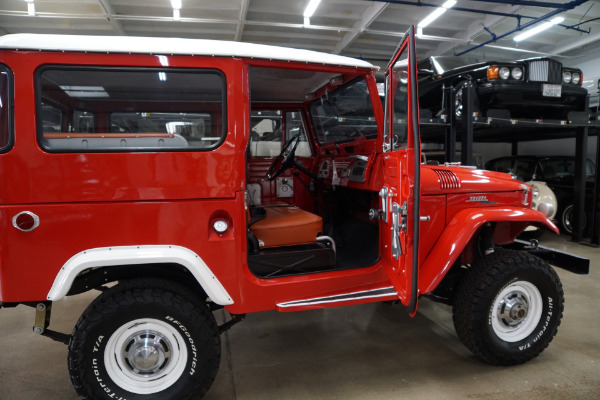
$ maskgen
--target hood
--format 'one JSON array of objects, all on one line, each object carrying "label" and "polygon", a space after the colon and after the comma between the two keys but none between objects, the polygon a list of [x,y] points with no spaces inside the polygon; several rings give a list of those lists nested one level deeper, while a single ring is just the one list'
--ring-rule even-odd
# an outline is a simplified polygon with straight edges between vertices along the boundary
[{"label": "hood", "polygon": [[453,167],[426,165],[421,165],[421,195],[472,193],[509,192],[524,190],[523,183],[512,178],[509,174],[478,169],[462,167]]}]

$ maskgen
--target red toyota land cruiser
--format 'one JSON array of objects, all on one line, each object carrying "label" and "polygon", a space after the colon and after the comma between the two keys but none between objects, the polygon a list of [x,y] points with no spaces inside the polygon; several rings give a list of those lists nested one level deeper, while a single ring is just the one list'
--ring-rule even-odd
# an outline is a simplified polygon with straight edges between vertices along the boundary
[{"label": "red toyota land cruiser", "polygon": [[[542,258],[552,257],[554,264],[585,274],[590,261],[533,246],[515,251],[514,238],[530,224],[557,232],[557,228],[541,213],[531,209],[532,188],[504,174],[453,165],[421,165],[414,39],[410,28],[386,70],[387,97],[382,108],[372,65],[365,61],[302,50],[241,43],[184,39],[42,35],[5,35],[0,40],[0,304],[6,308],[22,304],[37,308],[34,332],[69,344],[68,368],[77,393],[88,399],[186,399],[206,393],[214,378],[220,361],[220,334],[248,313],[267,310],[294,311],[382,301],[400,301],[414,315],[421,295],[452,304],[458,337],[482,360],[497,365],[524,363],[544,350],[557,332],[563,310],[563,291],[556,273]],[[48,329],[52,302],[93,289],[103,291],[86,309],[69,336]],[[224,307],[233,317],[218,327],[211,311]]]}]

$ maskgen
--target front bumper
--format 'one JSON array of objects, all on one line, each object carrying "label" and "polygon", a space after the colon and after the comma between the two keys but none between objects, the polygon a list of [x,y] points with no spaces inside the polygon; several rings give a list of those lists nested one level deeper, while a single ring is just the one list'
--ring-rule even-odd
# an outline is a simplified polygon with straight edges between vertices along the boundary
[{"label": "front bumper", "polygon": [[569,84],[562,84],[561,97],[546,97],[542,95],[543,82],[484,82],[477,87],[479,106],[485,110],[492,108],[509,109],[513,118],[530,118],[563,119],[567,117],[569,111],[586,111],[587,90],[577,85]]},{"label": "front bumper", "polygon": [[553,266],[561,268],[574,273],[584,275],[589,274],[590,260],[586,258],[569,253],[547,247],[538,245],[536,241],[527,241],[516,239],[512,244],[506,247],[514,249],[527,251],[532,254],[546,261]]}]

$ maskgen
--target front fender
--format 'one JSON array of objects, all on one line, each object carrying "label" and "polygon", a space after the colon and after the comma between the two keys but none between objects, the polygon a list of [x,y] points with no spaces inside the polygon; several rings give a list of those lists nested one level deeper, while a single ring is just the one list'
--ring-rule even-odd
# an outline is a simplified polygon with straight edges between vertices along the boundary
[{"label": "front fender", "polygon": [[[477,230],[484,224],[488,222],[503,222],[502,227],[507,231],[501,233],[502,242],[506,242],[509,237],[511,242],[522,230],[526,225],[531,224],[541,227],[545,227],[558,234],[559,230],[547,217],[535,210],[516,207],[493,207],[489,208],[464,209],[457,213],[447,225],[435,244],[432,250],[422,264],[419,270],[418,286],[420,294],[430,293],[435,289],[458,258]],[[514,230],[509,228],[515,223],[521,223]]]}]

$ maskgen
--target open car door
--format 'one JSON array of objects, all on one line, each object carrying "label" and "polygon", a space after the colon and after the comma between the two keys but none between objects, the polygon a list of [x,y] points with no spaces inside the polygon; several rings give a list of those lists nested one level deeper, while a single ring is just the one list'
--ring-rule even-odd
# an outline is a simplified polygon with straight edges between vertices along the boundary
[{"label": "open car door", "polygon": [[408,306],[411,316],[416,312],[418,296],[417,287],[419,261],[418,256],[420,189],[420,146],[415,45],[415,29],[413,25],[404,36],[385,71],[386,96],[385,101],[385,122],[383,140],[383,167],[384,173],[383,186],[380,191],[381,203],[381,230],[382,254],[387,272],[403,304]]}]

